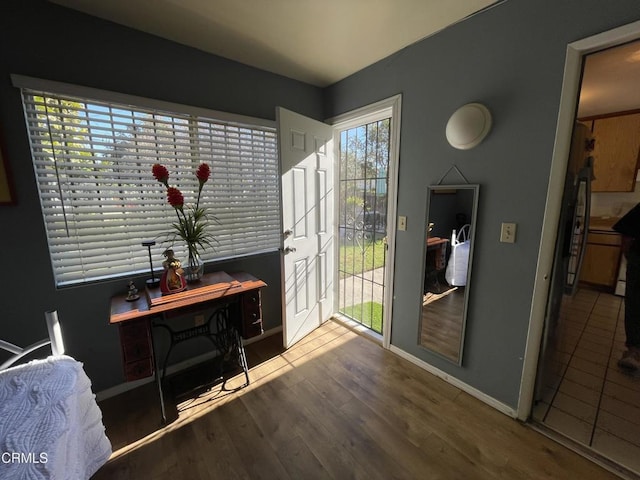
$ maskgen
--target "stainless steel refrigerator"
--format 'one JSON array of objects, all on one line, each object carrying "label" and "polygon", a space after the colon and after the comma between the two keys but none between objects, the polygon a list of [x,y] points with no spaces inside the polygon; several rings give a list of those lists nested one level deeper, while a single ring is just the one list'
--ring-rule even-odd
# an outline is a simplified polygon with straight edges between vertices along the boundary
[{"label": "stainless steel refrigerator", "polygon": [[553,370],[556,364],[553,360],[556,350],[557,333],[560,322],[560,312],[564,295],[573,296],[577,291],[582,264],[586,247],[591,204],[591,182],[594,178],[593,173],[594,158],[591,154],[594,146],[594,140],[588,127],[582,123],[576,122],[573,133],[566,177],[551,279],[537,375],[535,401],[542,399],[545,384],[553,386],[554,380],[559,374]]}]

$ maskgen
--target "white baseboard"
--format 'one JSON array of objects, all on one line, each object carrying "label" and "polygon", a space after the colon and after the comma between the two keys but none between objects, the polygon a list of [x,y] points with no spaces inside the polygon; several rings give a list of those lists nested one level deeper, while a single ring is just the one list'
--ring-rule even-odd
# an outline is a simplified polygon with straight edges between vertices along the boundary
[{"label": "white baseboard", "polygon": [[[119,384],[101,391],[96,394],[96,399],[98,402],[115,396],[152,382],[155,380],[155,375],[139,380]],[[170,366],[167,369],[167,376],[186,369],[215,357],[217,353],[215,350],[201,355],[191,358]],[[282,332],[282,326],[265,331],[262,335],[245,340],[242,343],[246,346],[268,337]]]},{"label": "white baseboard", "polygon": [[511,417],[516,418],[517,414],[516,410],[454,377],[395,346],[391,345],[389,350],[394,353],[451,384],[486,404]]}]

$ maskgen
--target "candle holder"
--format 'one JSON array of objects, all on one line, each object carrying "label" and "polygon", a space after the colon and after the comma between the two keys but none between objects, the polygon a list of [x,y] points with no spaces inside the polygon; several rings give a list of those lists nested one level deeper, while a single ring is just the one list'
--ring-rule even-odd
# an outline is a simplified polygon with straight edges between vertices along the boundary
[{"label": "candle holder", "polygon": [[151,251],[151,246],[157,245],[154,240],[142,241],[142,246],[146,246],[148,248],[148,252],[150,265],[150,270],[151,278],[147,279],[146,282],[147,287],[152,288],[158,287],[160,283],[160,279],[155,277],[152,260]]}]

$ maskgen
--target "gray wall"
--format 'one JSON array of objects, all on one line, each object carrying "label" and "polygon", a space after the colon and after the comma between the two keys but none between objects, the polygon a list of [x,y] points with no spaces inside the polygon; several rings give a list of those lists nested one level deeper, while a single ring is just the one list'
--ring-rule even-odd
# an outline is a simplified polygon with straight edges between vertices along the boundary
[{"label": "gray wall", "polygon": [[[25,345],[46,336],[44,310],[58,309],[69,354],[82,361],[97,391],[123,382],[117,330],[108,325],[109,298],[116,293],[125,291],[128,278],[57,290],[54,285],[19,93],[11,84],[9,74],[14,73],[202,107],[271,119],[275,119],[275,106],[280,105],[315,118],[322,118],[322,90],[276,75],[255,69],[54,5],[43,0],[7,0],[0,5],[0,129],[17,196],[17,206],[0,206],[0,250],[5,258],[3,269],[5,281],[0,289],[0,338]],[[279,254],[275,253],[223,264],[216,267],[229,271],[246,270],[267,281],[263,303],[266,329],[281,325],[280,273]]]},{"label": "gray wall", "polygon": [[[402,92],[402,126],[400,154],[398,212],[408,217],[408,231],[397,232],[395,296],[392,331],[392,344],[439,368],[509,406],[517,406],[533,287],[558,111],[566,48],[570,42],[640,19],[640,2],[633,0],[509,0],[503,4],[442,31],[330,87],[326,93],[326,118],[330,117]],[[437,182],[451,165],[457,165],[469,182],[481,184],[470,303],[463,363],[459,368],[417,346],[422,275],[416,260],[422,257],[426,212],[426,186]],[[493,113],[494,127],[484,143],[471,151],[457,151],[447,144],[444,132],[447,119],[459,106],[472,101],[484,102]],[[505,221],[519,224],[516,244],[499,244],[500,223]]]}]

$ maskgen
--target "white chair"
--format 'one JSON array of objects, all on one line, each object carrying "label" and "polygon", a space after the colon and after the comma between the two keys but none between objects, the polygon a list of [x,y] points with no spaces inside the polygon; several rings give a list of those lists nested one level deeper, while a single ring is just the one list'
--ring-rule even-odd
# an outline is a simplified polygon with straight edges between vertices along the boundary
[{"label": "white chair", "polygon": [[57,311],[47,311],[45,317],[49,338],[38,341],[24,348],[20,347],[0,339],[0,348],[14,354],[0,365],[0,371],[8,368],[19,360],[38,349],[51,344],[51,350],[53,355],[63,355],[65,351],[60,325],[58,320]]}]

